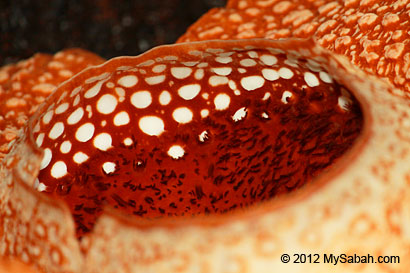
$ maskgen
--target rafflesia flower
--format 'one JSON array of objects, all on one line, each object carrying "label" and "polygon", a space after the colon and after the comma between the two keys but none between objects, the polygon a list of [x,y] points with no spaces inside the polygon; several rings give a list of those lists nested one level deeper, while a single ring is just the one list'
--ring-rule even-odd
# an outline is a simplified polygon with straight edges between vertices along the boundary
[{"label": "rafflesia flower", "polygon": [[[352,66],[349,61],[315,45],[312,40],[296,40],[276,41],[257,39],[236,41],[209,41],[158,47],[138,57],[120,57],[83,71],[61,84],[32,117],[3,162],[0,172],[1,250],[3,255],[15,256],[50,272],[329,272],[401,270],[409,267],[406,235],[409,230],[407,213],[410,146],[409,126],[410,110],[408,100],[394,94],[401,92],[391,85]],[[285,253],[292,254],[323,254],[397,255],[401,258],[398,264],[307,264],[283,263],[280,256]]]}]

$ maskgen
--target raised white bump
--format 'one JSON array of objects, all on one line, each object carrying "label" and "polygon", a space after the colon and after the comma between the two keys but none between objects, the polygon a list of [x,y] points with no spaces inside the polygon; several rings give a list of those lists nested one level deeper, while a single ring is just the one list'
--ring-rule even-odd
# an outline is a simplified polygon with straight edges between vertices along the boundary
[{"label": "raised white bump", "polygon": [[123,111],[118,113],[117,113],[114,118],[113,123],[114,121],[114,125],[119,126],[125,125],[129,123],[130,122],[130,118],[127,112]]},{"label": "raised white bump", "polygon": [[84,111],[82,107],[80,107],[75,110],[75,111],[71,113],[67,120],[67,122],[70,126],[71,125],[78,123],[80,121],[84,114]]},{"label": "raised white bump", "polygon": [[112,139],[110,134],[106,133],[100,133],[94,138],[93,143],[94,147],[100,150],[105,151],[112,147]]},{"label": "raised white bump", "polygon": [[58,161],[54,163],[51,169],[51,175],[55,178],[59,178],[64,177],[67,173],[67,165],[62,161]]},{"label": "raised white bump", "polygon": [[135,86],[138,82],[138,78],[134,75],[128,75],[120,78],[117,82],[121,86],[129,88]]},{"label": "raised white bump", "polygon": [[115,109],[118,103],[117,98],[110,94],[106,94],[102,96],[101,96],[97,103],[96,107],[98,112],[99,112],[102,114],[107,114],[105,115],[112,113]]},{"label": "raised white bump", "polygon": [[81,142],[86,142],[90,140],[93,137],[95,129],[94,125],[91,123],[85,123],[78,128],[75,134],[76,139]]},{"label": "raised white bump", "polygon": [[186,100],[191,100],[196,97],[199,93],[201,89],[201,85],[197,84],[188,84],[190,85],[185,85],[179,88],[178,92],[179,96]]},{"label": "raised white bump", "polygon": [[143,116],[139,121],[139,126],[142,131],[148,135],[153,136],[159,136],[164,130],[164,123],[162,119],[158,117],[154,116]]},{"label": "raised white bump", "polygon": [[263,78],[260,76],[249,76],[241,79],[241,83],[242,87],[248,91],[251,91],[259,88],[263,86],[265,82],[264,78]]},{"label": "raised white bump", "polygon": [[175,121],[182,124],[189,123],[191,120],[192,122],[193,115],[192,111],[189,108],[185,107],[181,107],[176,109],[175,109],[172,114],[173,117]]},{"label": "raised white bump", "polygon": [[152,102],[152,97],[150,92],[148,91],[139,91],[132,94],[130,100],[132,105],[137,108],[140,109],[147,108]]}]

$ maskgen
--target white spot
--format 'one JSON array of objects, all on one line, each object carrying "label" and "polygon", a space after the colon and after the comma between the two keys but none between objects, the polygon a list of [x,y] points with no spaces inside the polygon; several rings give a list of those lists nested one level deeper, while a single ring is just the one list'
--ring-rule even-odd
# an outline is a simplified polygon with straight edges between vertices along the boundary
[{"label": "white spot", "polygon": [[48,124],[51,120],[53,116],[54,112],[50,110],[51,111],[48,111],[45,115],[44,113],[43,120],[42,118],[44,124]]},{"label": "white spot", "polygon": [[332,83],[333,81],[331,76],[327,73],[323,71],[320,71],[319,76],[322,81],[326,83]]},{"label": "white spot", "polygon": [[271,94],[268,92],[267,92],[263,95],[265,96],[261,99],[264,101],[265,101],[270,98]]},{"label": "white spot", "polygon": [[94,139],[93,143],[94,147],[100,150],[105,151],[112,147],[112,139],[110,134],[106,133],[99,133]]},{"label": "white spot", "polygon": [[248,54],[249,57],[253,58],[257,58],[258,56],[257,52],[253,51],[249,51]]},{"label": "white spot", "polygon": [[229,89],[236,90],[237,86],[235,82],[236,81],[230,80],[229,79],[228,86],[231,88]]},{"label": "white spot", "polygon": [[281,68],[280,68],[278,72],[280,77],[284,79],[288,79],[292,78],[294,74],[289,68],[283,67]]},{"label": "white spot", "polygon": [[101,126],[104,127],[106,126],[107,122],[106,120],[102,120],[101,122]]},{"label": "white spot", "polygon": [[297,68],[298,66],[298,60],[296,59],[289,58],[291,59],[287,59],[283,62],[286,64],[290,66],[295,67]]},{"label": "white spot", "polygon": [[36,142],[37,146],[40,147],[42,146],[44,139],[45,135],[44,133],[40,133],[37,137]]},{"label": "white spot", "polygon": [[203,68],[208,66],[208,63],[207,62],[204,62],[200,63],[196,66],[199,68]]},{"label": "white spot", "polygon": [[80,95],[77,95],[74,100],[73,103],[73,105],[74,107],[78,105],[80,101]]},{"label": "white spot", "polygon": [[208,133],[206,130],[202,132],[199,136],[199,140],[202,142],[203,142],[208,139]]},{"label": "white spot", "polygon": [[48,137],[51,139],[56,139],[60,136],[61,136],[64,131],[64,124],[62,122],[58,122],[54,124],[54,125],[50,131]]},{"label": "white spot", "polygon": [[116,164],[113,162],[105,162],[102,167],[105,174],[109,174],[114,172],[116,169]]},{"label": "white spot", "polygon": [[150,60],[144,61],[144,62],[139,64],[139,66],[150,66],[156,63],[155,62],[155,61],[151,59]]},{"label": "white spot", "polygon": [[219,56],[224,57],[233,55],[235,52],[231,51],[223,52],[225,51],[221,49],[221,53],[218,54]]},{"label": "white spot", "polygon": [[87,98],[91,98],[95,96],[100,92],[102,85],[105,81],[101,81],[99,82],[85,92],[84,97]]},{"label": "white spot", "polygon": [[106,72],[104,73],[103,73],[99,75],[92,77],[88,78],[85,82],[87,84],[88,84],[101,80],[103,80],[110,76],[110,73]]},{"label": "white spot", "polygon": [[318,72],[322,69],[320,64],[315,61],[314,61],[310,59],[308,59],[306,65],[310,70],[314,72]]},{"label": "white spot", "polygon": [[227,77],[223,76],[211,76],[208,81],[209,85],[214,87],[217,86],[227,84],[229,80],[228,79]]},{"label": "white spot", "polygon": [[47,167],[49,164],[52,158],[52,153],[50,149],[48,148],[47,148],[44,150],[44,154],[40,165],[40,170],[41,170]]},{"label": "white spot", "polygon": [[88,160],[88,155],[82,152],[76,152],[78,153],[74,154],[73,159],[75,163],[80,164]]},{"label": "white spot", "polygon": [[238,70],[237,68],[238,72],[242,74],[247,72],[247,70],[243,68],[238,68]]},{"label": "white spot", "polygon": [[91,118],[92,116],[92,109],[91,105],[87,105],[86,108],[87,113],[88,111],[88,118]]},{"label": "white spot", "polygon": [[266,65],[270,66],[275,65],[278,61],[276,57],[272,55],[262,55],[260,58],[262,62]]},{"label": "white spot", "polygon": [[124,111],[123,111],[121,112],[120,112],[115,116],[113,121],[115,126],[120,126],[128,124],[130,121],[130,119],[128,113]]},{"label": "white spot", "polygon": [[159,64],[155,66],[152,68],[152,71],[155,73],[159,73],[163,72],[166,68],[166,65],[164,64]]},{"label": "white spot", "polygon": [[204,76],[204,71],[203,69],[199,69],[195,72],[194,76],[196,80],[201,80]]},{"label": "white spot", "polygon": [[140,109],[147,108],[152,102],[152,97],[150,92],[148,91],[139,91],[132,94],[130,100],[132,105],[137,108]]},{"label": "white spot", "polygon": [[216,56],[215,61],[219,63],[226,64],[232,62],[232,58],[230,57],[217,57]]},{"label": "white spot", "polygon": [[159,101],[161,105],[168,105],[170,103],[171,99],[171,94],[167,91],[163,91],[159,96]]},{"label": "white spot", "polygon": [[167,56],[166,57],[165,55],[164,60],[172,61],[174,61],[178,60],[178,57],[177,56],[169,55]]},{"label": "white spot", "polygon": [[294,95],[289,91],[284,91],[282,95],[281,101],[285,104],[288,104],[288,99],[292,97]]},{"label": "white spot", "polygon": [[69,105],[66,101],[66,103],[64,103],[60,105],[55,109],[55,113],[58,114],[64,113],[67,109],[68,109]]},{"label": "white spot", "polygon": [[191,61],[189,62],[181,62],[183,65],[191,67],[196,65],[199,63],[196,61]]},{"label": "white spot", "polygon": [[138,82],[138,78],[136,76],[132,75],[127,75],[129,76],[124,76],[120,78],[117,82],[120,85],[127,88],[135,86]]},{"label": "white spot", "polygon": [[112,82],[109,82],[105,85],[109,88],[114,88],[115,86],[116,85]]},{"label": "white spot", "polygon": [[42,192],[46,190],[47,188],[47,186],[43,183],[39,183],[37,187],[36,186],[37,191]]},{"label": "white spot", "polygon": [[349,111],[349,107],[351,103],[351,100],[348,98],[344,96],[340,96],[338,99],[338,105],[341,109],[345,111]]},{"label": "white spot", "polygon": [[67,173],[67,168],[66,164],[62,161],[58,161],[52,166],[51,171],[51,175],[55,178],[60,178],[66,175]]},{"label": "white spot", "polygon": [[225,51],[223,49],[215,48],[208,48],[204,51],[211,53],[220,53]]},{"label": "white spot", "polygon": [[189,54],[194,56],[198,56],[202,55],[203,52],[201,51],[195,50],[191,50],[193,51],[189,51]]},{"label": "white spot", "polygon": [[267,113],[265,112],[264,111],[261,115],[262,118],[268,119],[269,117]]},{"label": "white spot", "polygon": [[70,97],[74,97],[75,96],[81,91],[82,87],[83,86],[79,86],[74,89],[72,91],[70,95]]},{"label": "white spot", "polygon": [[124,89],[120,87],[116,87],[115,90],[116,93],[120,98],[125,96],[125,91]]},{"label": "white spot", "polygon": [[223,93],[219,94],[214,98],[214,103],[216,110],[224,110],[228,108],[230,103],[230,98],[227,94]]},{"label": "white spot", "polygon": [[178,79],[184,79],[190,76],[192,72],[192,69],[188,67],[172,67],[170,71],[173,76]]},{"label": "white spot", "polygon": [[203,95],[201,95],[203,99],[208,100],[209,96],[209,93],[205,93],[207,92],[203,93],[201,94]]},{"label": "white spot", "polygon": [[148,135],[155,136],[159,136],[164,130],[164,123],[162,119],[158,117],[154,116],[144,116],[146,117],[142,117],[139,121],[139,126],[142,131]]},{"label": "white spot", "polygon": [[249,76],[241,79],[241,84],[243,88],[249,91],[251,91],[259,88],[263,86],[265,82],[265,80],[260,76]]},{"label": "white spot", "polygon": [[[41,83],[32,87],[32,91],[38,91],[43,93],[48,94],[52,93],[55,88],[55,85],[46,83]],[[13,89],[14,90],[21,90],[21,83],[17,81],[12,85]]]},{"label": "white spot", "polygon": [[206,118],[209,114],[209,110],[207,109],[202,109],[200,113],[200,114],[202,118]]},{"label": "white spot", "polygon": [[95,128],[93,124],[91,123],[85,123],[77,129],[75,136],[78,141],[82,142],[86,142],[92,138],[94,134]]},{"label": "white spot", "polygon": [[255,61],[252,59],[244,59],[240,61],[240,65],[246,67],[251,67],[256,65],[257,64],[256,61]]},{"label": "white spot", "polygon": [[67,140],[63,142],[60,146],[60,152],[64,154],[66,154],[70,152],[72,147],[72,143],[69,141]]},{"label": "white spot", "polygon": [[123,145],[129,146],[133,144],[133,140],[132,139],[128,137],[129,138],[125,138],[123,142],[125,144]]},{"label": "white spot", "polygon": [[108,94],[104,94],[106,95],[101,96],[97,103],[96,107],[98,111],[102,114],[108,114],[112,113],[115,109],[117,105],[118,102],[115,96]]},{"label": "white spot", "polygon": [[185,153],[184,149],[179,145],[174,145],[169,148],[168,153],[169,156],[175,159],[178,159],[182,157]]},{"label": "white spot", "polygon": [[236,122],[240,120],[241,120],[246,117],[247,113],[247,109],[245,107],[241,107],[243,108],[238,109],[232,117],[232,119]]},{"label": "white spot", "polygon": [[267,80],[274,81],[280,78],[279,74],[276,70],[272,69],[271,69],[266,68],[262,70],[262,74],[265,79]]},{"label": "white spot", "polygon": [[193,115],[192,111],[189,108],[185,107],[181,107],[174,110],[172,115],[175,121],[176,121],[183,124],[188,123],[191,121],[192,121]]},{"label": "white spot", "polygon": [[221,67],[217,68],[212,68],[211,70],[216,74],[221,76],[225,76],[229,75],[232,71],[232,68],[230,67]]},{"label": "white spot", "polygon": [[304,79],[308,86],[313,87],[317,86],[319,85],[319,81],[318,79],[313,73],[309,72],[305,72],[304,75]]},{"label": "white spot", "polygon": [[179,88],[178,92],[179,96],[186,100],[190,100],[196,97],[199,93],[201,89],[201,85],[199,84],[188,84],[190,85],[185,85]]},{"label": "white spot", "polygon": [[234,94],[237,96],[241,95],[241,94],[240,90],[234,90]]},{"label": "white spot", "polygon": [[156,63],[155,62],[155,61],[151,59],[150,60],[144,61],[144,62],[139,64],[139,66],[150,66]]},{"label": "white spot", "polygon": [[82,107],[80,107],[77,109],[72,113],[70,115],[67,120],[67,122],[70,126],[71,125],[78,123],[80,121],[84,114],[84,111]]},{"label": "white spot", "polygon": [[146,83],[148,83],[150,85],[154,85],[162,83],[165,79],[165,75],[160,75],[158,76],[154,76],[146,78],[145,79]]}]

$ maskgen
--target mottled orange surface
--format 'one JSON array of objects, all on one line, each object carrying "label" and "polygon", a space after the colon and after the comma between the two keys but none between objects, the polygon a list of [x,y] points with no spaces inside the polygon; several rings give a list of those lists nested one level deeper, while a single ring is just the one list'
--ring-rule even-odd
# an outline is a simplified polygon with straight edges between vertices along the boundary
[{"label": "mottled orange surface", "polygon": [[0,261],[0,273],[40,273],[44,272],[40,270],[31,266],[25,264],[17,259],[11,258],[1,258]]},{"label": "mottled orange surface", "polygon": [[406,0],[397,1],[357,0],[336,1],[324,0],[313,1],[307,0],[284,1],[278,0],[230,0],[225,8],[213,9],[197,21],[177,42],[182,42],[217,39],[246,39],[260,37],[275,39],[294,37],[302,38],[313,37],[321,46],[348,57],[352,63],[369,72],[383,78],[387,78],[396,86],[410,94],[410,33],[410,23],[408,19],[410,12],[410,2]]}]

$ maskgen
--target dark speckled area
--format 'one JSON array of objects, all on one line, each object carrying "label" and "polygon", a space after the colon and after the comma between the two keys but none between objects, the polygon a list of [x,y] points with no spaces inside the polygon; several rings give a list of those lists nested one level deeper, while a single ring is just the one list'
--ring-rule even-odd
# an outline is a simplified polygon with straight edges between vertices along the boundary
[{"label": "dark speckled area", "polygon": [[138,0],[130,1],[108,0],[56,0],[48,1],[26,0],[0,0],[0,65],[17,61],[31,56],[37,52],[54,53],[62,49],[72,47],[80,47],[94,52],[105,58],[109,58],[121,55],[137,55],[157,45],[173,43],[184,33],[188,26],[194,22],[211,8],[225,5],[227,0]]}]

